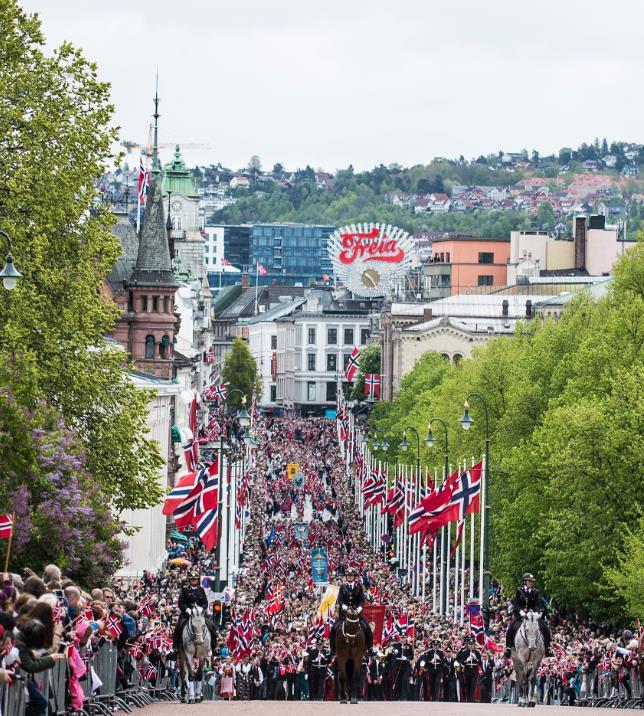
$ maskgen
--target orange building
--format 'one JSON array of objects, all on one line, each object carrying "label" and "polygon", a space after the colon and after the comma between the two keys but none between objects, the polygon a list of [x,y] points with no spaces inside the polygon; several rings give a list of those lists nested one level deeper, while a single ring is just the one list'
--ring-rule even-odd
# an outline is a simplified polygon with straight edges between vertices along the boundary
[{"label": "orange building", "polygon": [[432,256],[429,263],[423,266],[423,273],[431,285],[429,292],[430,299],[436,299],[460,293],[469,288],[484,286],[507,286],[507,267],[510,256],[510,239],[473,238],[466,235],[447,238],[434,238],[432,244]]}]

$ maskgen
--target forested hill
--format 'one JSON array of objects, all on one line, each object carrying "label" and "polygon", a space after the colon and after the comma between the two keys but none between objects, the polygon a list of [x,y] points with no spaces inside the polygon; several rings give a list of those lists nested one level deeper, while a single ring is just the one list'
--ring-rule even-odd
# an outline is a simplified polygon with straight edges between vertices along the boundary
[{"label": "forested hill", "polygon": [[[644,227],[644,146],[620,142],[609,145],[605,141],[582,145],[576,150],[564,148],[556,155],[541,158],[537,152],[481,156],[471,161],[436,159],[429,164],[405,168],[398,165],[378,166],[369,171],[357,172],[351,166],[333,175],[310,167],[292,172],[277,163],[271,171],[262,170],[258,156],[253,158],[246,169],[236,173],[219,166],[194,170],[203,187],[214,181],[225,187],[234,175],[248,177],[249,187],[229,190],[235,203],[207,217],[212,223],[295,222],[338,225],[360,221],[378,221],[396,224],[410,231],[460,231],[494,237],[507,236],[512,229],[544,228],[553,230],[557,224],[568,224],[575,209],[588,199],[586,210],[594,211],[601,202],[613,207],[611,218],[626,219],[629,233]],[[497,187],[506,192],[506,201],[474,203],[458,210],[454,200],[465,187]],[[448,211],[420,210],[415,201],[437,194],[449,197],[452,205]],[[400,206],[391,198],[398,194],[406,204]],[[566,199],[572,197],[576,203],[567,207]]]}]

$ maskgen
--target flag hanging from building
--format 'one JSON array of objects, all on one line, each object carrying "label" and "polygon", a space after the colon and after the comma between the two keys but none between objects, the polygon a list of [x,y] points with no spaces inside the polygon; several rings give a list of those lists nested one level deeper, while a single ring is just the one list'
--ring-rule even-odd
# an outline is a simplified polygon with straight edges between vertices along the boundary
[{"label": "flag hanging from building", "polygon": [[204,399],[208,401],[218,401],[227,399],[227,394],[226,383],[220,382],[222,383],[216,383],[212,385],[204,391]]},{"label": "flag hanging from building", "polygon": [[11,514],[4,514],[0,516],[0,538],[5,539],[9,539],[12,533],[13,527],[13,518]]},{"label": "flag hanging from building", "polygon": [[364,377],[364,390],[365,394],[370,398],[380,398],[380,374],[366,373]]},{"label": "flag hanging from building", "polygon": [[344,371],[345,372],[345,376],[348,382],[353,382],[354,379],[358,371],[360,355],[360,350],[355,346],[347,360]]},{"label": "flag hanging from building", "polygon": [[149,173],[145,169],[143,161],[143,157],[141,155],[140,159],[140,163],[138,181],[138,199],[140,204],[145,204],[146,197],[150,184],[150,177]]},{"label": "flag hanging from building", "polygon": [[267,275],[268,273],[267,269],[263,265],[258,262],[257,263],[257,274],[263,276]]},{"label": "flag hanging from building", "polygon": [[222,257],[221,263],[223,267],[233,266],[232,262],[224,257]]}]

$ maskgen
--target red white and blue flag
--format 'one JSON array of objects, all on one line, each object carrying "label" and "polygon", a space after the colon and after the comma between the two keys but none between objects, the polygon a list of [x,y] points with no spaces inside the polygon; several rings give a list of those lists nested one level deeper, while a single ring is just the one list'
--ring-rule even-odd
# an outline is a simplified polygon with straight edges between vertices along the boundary
[{"label": "red white and blue flag", "polygon": [[370,398],[380,398],[380,386],[381,378],[380,374],[369,373],[365,373],[364,378],[364,390],[365,394]]},{"label": "red white and blue flag", "polygon": [[144,204],[146,197],[150,184],[150,174],[145,169],[143,161],[143,157],[141,155],[140,159],[140,163],[138,181],[138,200],[140,204]]},{"label": "red white and blue flag", "polygon": [[356,375],[359,367],[360,351],[356,346],[353,350],[349,356],[346,363],[344,370],[346,378],[348,382],[353,382]]},{"label": "red white and blue flag", "polygon": [[13,516],[10,514],[2,514],[0,517],[0,538],[7,539],[11,536],[13,528]]},{"label": "red white and blue flag", "polygon": [[263,276],[267,275],[268,273],[267,269],[263,265],[258,262],[257,261],[256,267],[257,265],[257,274]]}]

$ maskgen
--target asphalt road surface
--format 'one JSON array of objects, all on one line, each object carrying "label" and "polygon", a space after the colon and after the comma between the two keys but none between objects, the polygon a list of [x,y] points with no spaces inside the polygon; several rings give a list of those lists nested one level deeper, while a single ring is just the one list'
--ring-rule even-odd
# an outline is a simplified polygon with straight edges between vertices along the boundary
[{"label": "asphalt road surface", "polygon": [[[357,705],[343,705],[332,702],[266,701],[223,702],[219,700],[193,705],[165,702],[145,708],[145,716],[206,716],[210,714],[230,714],[236,716],[325,716],[331,714],[347,714],[347,716],[422,716],[483,716],[531,714],[540,713],[544,716],[558,716],[577,712],[581,714],[586,713],[586,709],[579,710],[568,707],[539,706],[534,709],[520,709],[516,706],[500,704],[435,703],[421,702],[362,702]],[[619,710],[624,714],[642,714],[641,710],[630,710]],[[597,714],[606,713],[605,708],[591,711]]]}]

